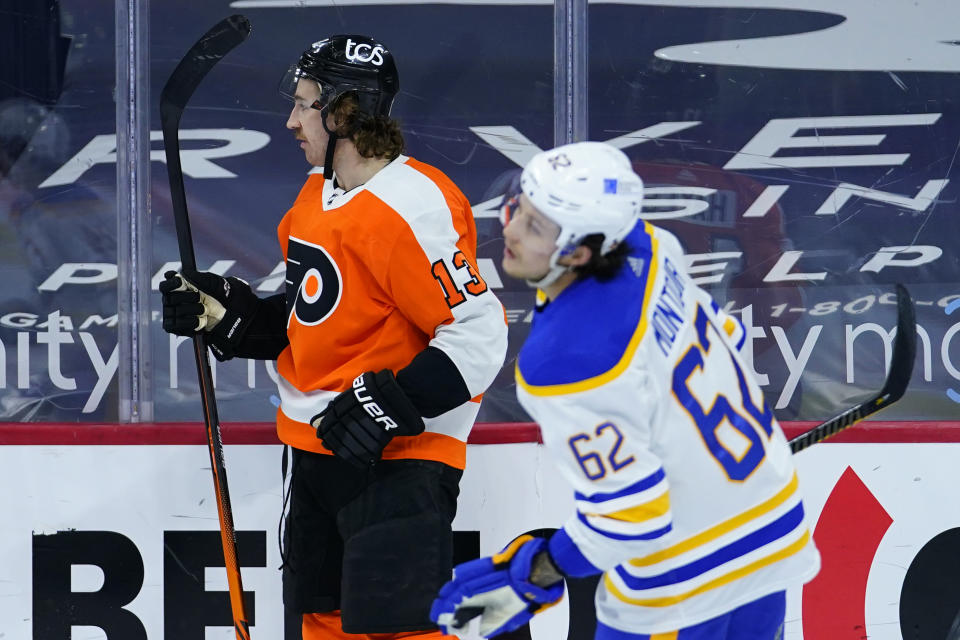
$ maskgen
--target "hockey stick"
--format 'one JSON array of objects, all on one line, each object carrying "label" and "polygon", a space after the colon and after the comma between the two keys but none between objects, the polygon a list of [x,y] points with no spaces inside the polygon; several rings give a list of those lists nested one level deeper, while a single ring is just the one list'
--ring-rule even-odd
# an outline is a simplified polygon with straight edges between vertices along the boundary
[{"label": "hockey stick", "polygon": [[958,612],[954,618],[946,636],[946,640],[960,640],[960,612]]},{"label": "hockey stick", "polygon": [[[246,39],[251,29],[248,19],[241,15],[234,15],[219,22],[198,40],[179,63],[169,78],[161,93],[160,106],[162,129],[179,251],[183,268],[196,270],[196,262],[189,222],[180,154],[178,127],[186,104],[202,80],[221,58]],[[194,348],[220,525],[221,539],[228,582],[234,626],[237,640],[250,640],[249,624],[245,609],[233,518],[228,489],[222,441],[206,344],[204,334],[196,334],[193,339]]]},{"label": "hockey stick", "polygon": [[914,305],[905,287],[900,284],[896,284],[898,318],[896,334],[887,377],[881,390],[874,396],[864,401],[789,441],[791,452],[796,453],[849,427],[869,416],[891,405],[903,396],[908,386],[913,369],[916,347],[916,326]]}]

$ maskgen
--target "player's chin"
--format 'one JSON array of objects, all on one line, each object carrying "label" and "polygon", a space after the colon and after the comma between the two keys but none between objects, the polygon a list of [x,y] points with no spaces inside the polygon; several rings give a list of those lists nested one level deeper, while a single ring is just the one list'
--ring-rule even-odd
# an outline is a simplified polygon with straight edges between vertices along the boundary
[{"label": "player's chin", "polygon": [[501,262],[501,265],[504,271],[508,276],[518,279],[524,279],[524,274],[522,269],[513,255],[505,251],[504,255]]},{"label": "player's chin", "polygon": [[313,166],[319,166],[323,165],[325,159],[324,156],[325,149],[318,149],[311,145],[307,144],[303,149],[306,160]]}]

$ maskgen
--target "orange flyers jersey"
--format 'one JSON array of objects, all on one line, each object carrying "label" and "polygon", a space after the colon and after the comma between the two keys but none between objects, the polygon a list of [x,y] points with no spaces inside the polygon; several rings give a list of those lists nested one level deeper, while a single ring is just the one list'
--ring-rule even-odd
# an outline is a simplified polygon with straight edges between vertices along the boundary
[{"label": "orange flyers jersey", "polygon": [[426,431],[421,435],[395,437],[384,451],[383,459],[412,458],[436,460],[463,469],[465,462],[465,442],[479,409],[479,397],[494,379],[505,358],[507,332],[503,308],[480,275],[476,265],[476,232],[469,201],[441,171],[402,155],[361,185],[347,192],[323,178],[321,169],[312,171],[293,206],[278,225],[278,236],[286,261],[288,345],[278,358],[279,387],[278,434],[283,442],[301,449],[327,454],[309,423],[337,393],[349,388],[354,378],[364,371],[389,369],[396,373],[429,345],[443,351],[458,369],[473,399],[435,418],[425,418]]}]

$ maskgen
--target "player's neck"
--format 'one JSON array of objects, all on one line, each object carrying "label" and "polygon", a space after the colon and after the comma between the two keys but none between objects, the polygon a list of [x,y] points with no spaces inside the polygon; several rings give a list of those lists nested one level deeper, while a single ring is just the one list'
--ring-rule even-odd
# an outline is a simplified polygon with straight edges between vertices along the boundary
[{"label": "player's neck", "polygon": [[383,158],[364,158],[354,151],[352,154],[348,154],[344,157],[336,158],[334,168],[338,185],[348,191],[365,183],[388,164],[390,160]]},{"label": "player's neck", "polygon": [[567,271],[557,278],[558,279],[542,290],[549,300],[555,300],[557,296],[577,279],[577,273],[573,271]]}]

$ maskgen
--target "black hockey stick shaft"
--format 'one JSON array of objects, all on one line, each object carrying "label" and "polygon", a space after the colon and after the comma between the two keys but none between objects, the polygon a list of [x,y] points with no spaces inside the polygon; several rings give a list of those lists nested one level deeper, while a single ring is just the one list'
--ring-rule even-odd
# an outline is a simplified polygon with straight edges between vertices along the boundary
[{"label": "black hockey stick shaft", "polygon": [[945,640],[960,640],[960,611],[955,616],[949,629]]},{"label": "black hockey stick shaft", "polygon": [[881,390],[874,396],[849,409],[789,441],[792,453],[796,453],[810,446],[846,429],[867,417],[889,406],[901,398],[907,390],[912,373],[916,350],[916,325],[914,305],[905,287],[900,284],[896,284],[897,306],[897,326],[887,378]]},{"label": "black hockey stick shaft", "polygon": [[[245,40],[250,31],[250,22],[243,15],[234,15],[219,22],[200,38],[187,53],[172,73],[161,93],[160,102],[161,122],[178,244],[183,268],[196,270],[196,262],[188,214],[180,155],[179,134],[180,119],[188,101],[207,73],[230,51]],[[217,413],[211,368],[207,356],[205,337],[202,333],[194,336],[193,343],[211,463],[234,626],[237,640],[250,640],[249,622],[245,607],[235,531],[227,481],[219,419]]]}]

